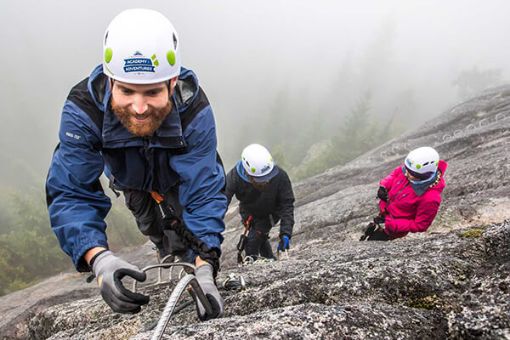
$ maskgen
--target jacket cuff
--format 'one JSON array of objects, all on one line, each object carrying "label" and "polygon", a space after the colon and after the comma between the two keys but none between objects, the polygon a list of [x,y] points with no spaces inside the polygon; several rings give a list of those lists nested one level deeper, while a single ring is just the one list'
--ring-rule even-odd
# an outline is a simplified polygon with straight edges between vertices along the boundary
[{"label": "jacket cuff", "polygon": [[202,241],[211,249],[215,249],[218,251],[218,255],[222,254],[221,253],[221,244],[223,240],[223,237],[219,234],[209,234],[202,237],[201,238]]},{"label": "jacket cuff", "polygon": [[280,231],[279,237],[280,239],[284,236],[287,236],[290,240],[292,237],[292,235],[291,235],[287,232]]},{"label": "jacket cuff", "polygon": [[385,229],[386,233],[391,235],[391,234],[396,232],[394,229],[394,228],[391,216],[387,215],[385,218]]},{"label": "jacket cuff", "polygon": [[87,263],[84,258],[85,253],[90,249],[97,247],[103,247],[108,249],[108,245],[106,240],[95,240],[82,245],[77,247],[78,250],[74,252],[73,257],[73,262],[77,271],[80,272],[90,272],[91,270],[90,266]]}]

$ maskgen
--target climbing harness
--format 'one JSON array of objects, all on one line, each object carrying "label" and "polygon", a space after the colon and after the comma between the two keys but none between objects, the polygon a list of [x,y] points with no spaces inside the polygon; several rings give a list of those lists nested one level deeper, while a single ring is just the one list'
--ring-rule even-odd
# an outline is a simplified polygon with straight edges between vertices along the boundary
[{"label": "climbing harness", "polygon": [[[184,262],[175,262],[175,257],[170,254],[161,259],[158,252],[158,264],[148,266],[142,269],[143,273],[153,269],[158,269],[158,277],[157,282],[153,285],[158,285],[172,282],[172,269],[178,267],[182,268],[178,276],[178,281],[173,290],[162,312],[159,320],[152,335],[152,340],[161,339],[170,319],[172,315],[193,303],[187,302],[179,306],[176,305],[184,292],[187,291],[192,295],[193,299],[200,301],[205,310],[206,314],[213,314],[213,309],[208,299],[201,288],[195,275],[196,267],[192,264]],[[202,241],[194,236],[184,225],[171,206],[167,204],[163,204],[164,200],[163,196],[155,192],[151,192],[151,195],[156,202],[160,213],[163,227],[172,230],[194,251],[204,260],[217,261],[218,257],[216,251],[212,250]],[[170,270],[168,281],[162,280],[162,271],[165,267]],[[133,283],[133,291],[136,292],[137,286],[136,279]]]},{"label": "climbing harness", "polygon": [[[164,200],[163,196],[156,192],[151,192],[151,195],[156,202],[159,210],[162,221],[162,225],[164,229],[173,230],[181,239],[184,242],[204,260],[210,260],[215,263],[218,259],[218,254],[215,249],[210,249],[203,241],[199,239],[188,229],[177,215],[174,209],[168,204],[163,204]],[[219,268],[215,268],[216,271]]]},{"label": "climbing harness", "polygon": [[237,261],[238,265],[242,265],[243,264],[243,260],[242,253],[244,250],[246,246],[247,240],[247,235],[251,227],[252,222],[253,220],[253,216],[251,215],[249,216],[248,216],[247,220],[243,222],[244,227],[244,231],[242,235],[240,237],[239,241],[237,245],[238,254],[237,255]]}]

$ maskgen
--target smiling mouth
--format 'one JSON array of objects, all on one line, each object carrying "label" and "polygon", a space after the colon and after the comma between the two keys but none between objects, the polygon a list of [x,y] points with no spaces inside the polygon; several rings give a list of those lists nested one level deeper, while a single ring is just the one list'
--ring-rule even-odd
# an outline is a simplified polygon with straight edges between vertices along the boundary
[{"label": "smiling mouth", "polygon": [[135,115],[133,116],[136,121],[142,122],[148,119],[149,117],[149,115]]}]

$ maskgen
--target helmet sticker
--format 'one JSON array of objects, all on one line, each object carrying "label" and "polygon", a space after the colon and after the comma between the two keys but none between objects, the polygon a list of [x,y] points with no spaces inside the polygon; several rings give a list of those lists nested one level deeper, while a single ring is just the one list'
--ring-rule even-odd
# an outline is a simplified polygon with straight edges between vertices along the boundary
[{"label": "helmet sticker", "polygon": [[159,61],[157,59],[155,54],[154,53],[151,57],[151,59],[153,62],[154,66],[157,66],[155,67],[159,66]]},{"label": "helmet sticker", "polygon": [[166,55],[168,63],[172,66],[174,66],[176,61],[176,57],[175,52],[171,50],[172,51],[168,51]]},{"label": "helmet sticker", "polygon": [[113,52],[111,48],[106,48],[104,54],[104,59],[106,63],[108,63],[112,60],[113,54]]},{"label": "helmet sticker", "polygon": [[153,55],[154,59],[145,57],[140,51],[136,51],[131,58],[124,59],[124,72],[128,73],[133,72],[137,72],[139,73],[144,72],[148,72],[155,73],[155,68],[160,64],[157,60],[155,55]]}]

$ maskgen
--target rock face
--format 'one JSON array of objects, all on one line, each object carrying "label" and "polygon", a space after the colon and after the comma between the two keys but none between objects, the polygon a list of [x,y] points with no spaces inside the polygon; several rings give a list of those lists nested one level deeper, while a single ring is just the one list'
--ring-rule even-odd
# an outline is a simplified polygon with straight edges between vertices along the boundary
[{"label": "rock face", "polygon": [[[296,201],[296,223],[290,258],[276,262],[255,264],[240,268],[235,265],[236,254],[235,247],[240,233],[239,218],[231,213],[225,235],[222,271],[217,279],[220,283],[231,273],[243,275],[249,284],[245,290],[220,290],[225,300],[225,317],[199,323],[193,305],[186,307],[171,319],[164,335],[167,339],[198,338],[238,339],[243,338],[291,338],[295,339],[328,338],[379,339],[510,338],[510,162],[510,86],[489,91],[456,107],[414,131],[387,143],[344,166],[335,168],[295,185]],[[70,274],[58,282],[60,292],[55,290],[55,280],[0,298],[0,312],[4,317],[0,322],[0,333],[5,337],[67,339],[71,338],[122,339],[150,339],[151,330],[170,294],[171,286],[156,286],[140,288],[151,296],[150,304],[137,315],[113,314],[93,286],[85,284],[81,276]],[[358,242],[359,237],[365,225],[377,212],[375,196],[379,180],[401,162],[409,150],[424,145],[433,146],[449,164],[445,177],[447,182],[440,213],[428,232],[389,242]],[[148,245],[142,249],[122,254],[140,267],[153,262],[153,252]],[[44,300],[37,297],[46,293]]]}]

